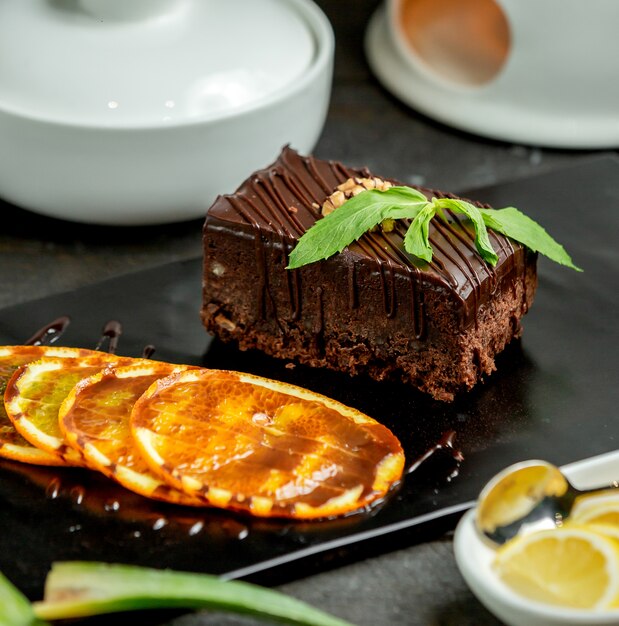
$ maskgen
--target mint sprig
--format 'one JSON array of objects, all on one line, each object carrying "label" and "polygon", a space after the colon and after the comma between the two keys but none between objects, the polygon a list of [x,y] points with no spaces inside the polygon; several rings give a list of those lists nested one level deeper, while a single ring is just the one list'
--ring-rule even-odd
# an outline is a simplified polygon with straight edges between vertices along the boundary
[{"label": "mint sprig", "polygon": [[444,210],[463,215],[472,222],[475,233],[475,246],[482,259],[493,267],[498,263],[498,257],[490,241],[487,228],[503,234],[558,263],[579,271],[583,271],[575,265],[566,250],[550,236],[543,227],[513,207],[501,209],[483,209],[463,200],[447,198],[433,198],[429,200],[418,190],[404,186],[394,186],[384,191],[370,190],[362,192],[346,201],[343,205],[315,223],[300,239],[290,255],[287,269],[295,269],[329,257],[340,252],[347,246],[360,238],[363,234],[387,219],[410,219],[411,223],[404,237],[404,248],[410,254],[426,262],[431,262],[433,253],[429,238],[429,223],[437,215],[444,217]]},{"label": "mint sprig", "polygon": [[474,227],[475,233],[475,245],[481,257],[487,262],[493,266],[497,265],[498,257],[493,248],[488,235],[484,218],[478,207],[465,201],[446,198],[432,200],[442,209],[449,209],[456,213],[461,213],[470,219]]},{"label": "mint sprig", "polygon": [[508,236],[524,245],[533,251],[542,254],[555,262],[569,267],[577,271],[583,271],[579,267],[575,266],[562,245],[557,242],[547,233],[543,227],[514,207],[507,207],[499,210],[485,209],[479,209],[488,228]]},{"label": "mint sprig", "polygon": [[363,234],[379,224],[387,218],[397,219],[415,216],[419,210],[427,204],[427,198],[420,192],[410,187],[393,187],[386,191],[370,190],[361,193],[347,200],[344,204],[322,219],[318,220],[300,239],[297,245],[290,255],[288,269],[294,269],[329,257],[342,251],[346,246],[360,238]]},{"label": "mint sprig", "polygon": [[437,207],[432,203],[427,203],[417,214],[406,233],[404,241],[405,249],[410,253],[425,261],[430,262],[432,259],[433,252],[429,242],[429,223],[435,216]]}]

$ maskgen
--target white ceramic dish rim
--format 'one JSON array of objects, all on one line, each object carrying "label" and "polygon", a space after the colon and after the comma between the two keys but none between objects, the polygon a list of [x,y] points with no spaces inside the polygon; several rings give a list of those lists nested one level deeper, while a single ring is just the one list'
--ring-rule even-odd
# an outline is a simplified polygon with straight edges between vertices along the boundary
[{"label": "white ceramic dish rim", "polygon": [[[411,60],[403,57],[392,36],[385,5],[381,4],[370,19],[365,36],[365,51],[372,72],[387,90],[409,107],[447,126],[499,141],[561,149],[594,149],[615,148],[619,143],[619,128],[614,117],[582,114],[577,119],[570,115],[563,116],[530,107],[522,108],[503,103],[485,100],[486,92],[494,88],[502,76],[502,71],[491,81],[474,89],[447,82],[440,77],[433,75],[429,78],[427,70],[421,62],[413,64]],[[454,107],[453,100],[458,93],[468,97],[458,107]],[[412,78],[415,82],[410,86],[408,81]],[[449,91],[444,88],[449,83]]]},{"label": "white ceramic dish rim", "polygon": [[239,106],[230,111],[224,111],[214,114],[177,119],[164,124],[152,122],[141,124],[129,123],[123,124],[73,122],[69,120],[61,120],[34,114],[24,113],[13,107],[8,106],[0,100],[0,113],[9,116],[33,122],[76,129],[112,131],[139,131],[148,130],[164,132],[180,128],[189,128],[214,124],[256,113],[269,108],[305,89],[308,85],[312,84],[331,62],[334,54],[335,38],[330,22],[322,10],[311,0],[281,0],[293,5],[294,10],[304,19],[310,29],[316,44],[316,52],[309,67],[289,84],[254,102]]},{"label": "white ceramic dish rim", "polygon": [[[496,604],[500,604],[515,612],[521,613],[526,612],[550,622],[580,625],[604,625],[619,624],[619,609],[612,609],[601,611],[595,611],[565,608],[528,599],[514,592],[493,573],[491,566],[495,551],[484,543],[476,533],[474,521],[477,508],[473,508],[464,515],[457,526],[454,537],[454,550],[457,564],[468,584],[469,578],[485,590]],[[596,466],[606,467],[606,463],[619,467],[619,450],[567,465],[562,468],[568,477],[576,482],[579,476],[596,470]],[[482,602],[485,600],[470,586]],[[607,481],[601,479],[602,484]]]}]

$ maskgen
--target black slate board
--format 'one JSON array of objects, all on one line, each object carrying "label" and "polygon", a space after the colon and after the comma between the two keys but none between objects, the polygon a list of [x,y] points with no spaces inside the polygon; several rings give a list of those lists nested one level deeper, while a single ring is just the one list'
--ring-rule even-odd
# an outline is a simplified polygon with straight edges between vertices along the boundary
[{"label": "black slate board", "polygon": [[618,438],[619,308],[619,159],[604,157],[532,178],[466,194],[495,206],[516,205],[541,222],[563,243],[586,272],[578,274],[541,259],[538,297],[525,322],[525,335],[499,358],[498,371],[472,392],[451,404],[441,404],[401,385],[379,383],[301,367],[286,369],[285,364],[255,353],[245,353],[206,338],[199,321],[201,266],[200,259],[168,265],[0,311],[0,344],[22,343],[38,328],[60,315],[70,315],[73,321],[60,343],[93,348],[107,319],[120,319],[124,329],[118,353],[138,356],[146,343],[156,343],[158,359],[248,371],[302,385],[352,405],[387,424],[401,438],[410,463],[451,433],[465,460],[458,466],[451,450],[440,450],[405,479],[401,489],[375,510],[340,520],[317,523],[253,520],[241,516],[169,506],[138,497],[86,470],[41,468],[0,461],[0,569],[31,597],[40,597],[45,574],[53,560],[81,559],[123,562],[241,577],[266,584],[310,574],[322,568],[431,537],[454,525],[459,514],[492,474],[516,460],[539,457],[561,464],[614,449]]}]

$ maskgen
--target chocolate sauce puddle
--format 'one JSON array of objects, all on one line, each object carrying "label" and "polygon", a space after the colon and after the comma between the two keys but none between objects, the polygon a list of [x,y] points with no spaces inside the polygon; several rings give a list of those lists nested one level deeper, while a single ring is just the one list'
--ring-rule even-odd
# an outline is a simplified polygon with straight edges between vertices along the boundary
[{"label": "chocolate sauce puddle", "polygon": [[24,345],[32,345],[36,346],[41,345],[50,345],[56,342],[63,334],[70,323],[70,317],[66,316],[62,316],[36,331],[28,340],[24,342]]}]

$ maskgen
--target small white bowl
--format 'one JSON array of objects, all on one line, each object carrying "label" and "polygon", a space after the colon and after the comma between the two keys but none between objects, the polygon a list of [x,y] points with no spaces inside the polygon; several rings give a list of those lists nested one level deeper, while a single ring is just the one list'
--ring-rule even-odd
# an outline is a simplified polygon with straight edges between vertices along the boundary
[{"label": "small white bowl", "polygon": [[[478,599],[495,615],[509,626],[603,626],[619,625],[619,609],[610,611],[598,612],[563,608],[530,600],[516,593],[501,581],[492,569],[495,551],[483,542],[476,531],[474,521],[476,510],[472,509],[465,514],[458,525],[454,539],[454,551],[457,564],[465,580]],[[585,488],[609,484],[619,476],[619,452],[613,452],[562,467],[565,473],[578,488]]]},{"label": "small white bowl", "polygon": [[327,18],[311,0],[126,0],[1,0],[0,7],[0,194],[2,199],[39,213],[80,222],[121,225],[165,223],[202,217],[217,193],[232,192],[248,174],[274,160],[283,146],[288,143],[304,153],[312,150],[324,125],[330,94],[334,48],[333,32]]}]

